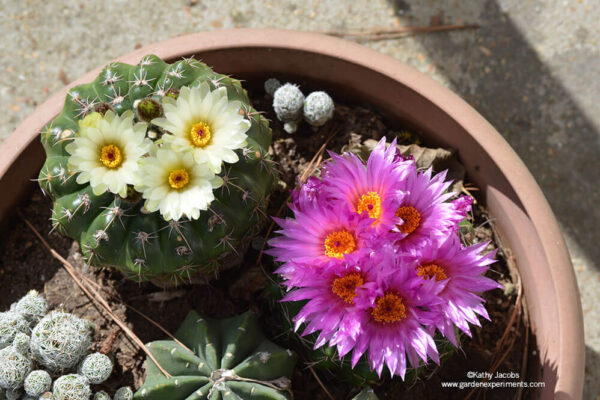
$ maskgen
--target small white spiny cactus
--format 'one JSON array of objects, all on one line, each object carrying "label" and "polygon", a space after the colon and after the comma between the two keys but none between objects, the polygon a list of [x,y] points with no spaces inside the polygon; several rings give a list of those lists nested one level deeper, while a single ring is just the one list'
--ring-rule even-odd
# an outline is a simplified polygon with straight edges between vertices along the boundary
[{"label": "small white spiny cactus", "polygon": [[88,348],[92,342],[92,333],[93,329],[90,323],[71,314],[59,311],[53,311],[42,319],[32,331],[31,342],[31,351],[36,361],[45,367],[51,372],[59,372],[71,369],[75,366],[86,353]]},{"label": "small white spiny cactus", "polygon": [[278,79],[274,78],[269,78],[264,82],[264,86],[265,92],[271,96],[274,96],[275,91],[281,87],[282,85],[280,81]]},{"label": "small white spiny cactus", "polygon": [[[28,334],[30,331],[30,325],[26,318],[21,314],[14,311],[8,311],[6,312],[0,313],[0,349],[7,347],[12,343],[17,333],[23,333]],[[16,309],[16,304],[13,308]]]},{"label": "small white spiny cactus", "polygon": [[334,102],[328,94],[322,91],[317,91],[309,94],[305,99],[303,109],[304,118],[312,127],[318,127],[323,125],[333,117],[334,107]]},{"label": "small white spiny cactus", "polygon": [[132,400],[134,395],[132,389],[129,387],[120,387],[116,392],[114,396],[113,400]]},{"label": "small white spiny cactus", "polygon": [[53,396],[54,400],[89,400],[92,394],[87,378],[76,374],[69,374],[60,377],[54,382],[53,389]]},{"label": "small white spiny cactus", "polygon": [[113,368],[113,363],[109,357],[101,353],[93,353],[84,357],[78,367],[78,373],[88,379],[91,384],[99,384],[107,380],[111,375]]},{"label": "small white spiny cactus", "polygon": [[27,295],[22,298],[16,303],[15,310],[17,312],[24,316],[27,321],[31,324],[37,323],[47,312],[48,306],[46,300],[35,290],[30,290]]},{"label": "small white spiny cactus", "polygon": [[286,83],[275,91],[273,99],[273,107],[278,118],[278,119],[284,123],[284,129],[289,133],[294,133],[297,128],[297,123],[301,120],[304,101],[304,96],[297,85]]},{"label": "small white spiny cactus", "polygon": [[109,396],[108,393],[104,391],[99,391],[94,394],[93,400],[111,400],[110,394]]},{"label": "small white spiny cactus", "polygon": [[0,350],[0,387],[10,390],[16,390],[21,388],[27,376],[33,368],[33,364],[29,356],[29,352],[22,352],[23,343],[27,341],[27,334],[19,333],[16,337],[17,346],[13,345]]},{"label": "small white spiny cactus", "polygon": [[27,395],[37,398],[41,396],[50,390],[52,386],[52,379],[48,372],[41,370],[35,370],[28,374],[24,382],[24,388]]}]

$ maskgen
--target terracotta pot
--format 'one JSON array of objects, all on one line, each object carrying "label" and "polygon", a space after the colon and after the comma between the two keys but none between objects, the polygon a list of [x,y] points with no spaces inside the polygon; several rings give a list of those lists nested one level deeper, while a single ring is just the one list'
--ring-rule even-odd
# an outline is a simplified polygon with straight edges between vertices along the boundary
[{"label": "terracotta pot", "polygon": [[[524,164],[497,131],[469,105],[451,92],[415,70],[392,58],[351,42],[314,34],[268,29],[227,30],[194,34],[151,45],[120,57],[118,61],[137,63],[144,54],[153,53],[167,60],[173,60],[185,56],[197,56],[220,72],[242,78],[284,76],[312,82],[335,94],[356,101],[368,103],[389,118],[420,130],[431,143],[456,149],[471,178],[478,186],[500,233],[512,252],[521,276],[532,328],[537,343],[539,360],[529,381],[545,381],[545,388],[537,389],[535,398],[579,399],[582,395],[584,372],[584,347],[582,313],[577,285],[568,253],[555,218],[543,194]],[[60,112],[66,92],[66,87],[43,104],[16,129],[0,148],[0,221],[6,223],[13,207],[26,194],[45,157],[37,134],[47,122]],[[70,85],[90,82],[99,72],[98,68]]]}]

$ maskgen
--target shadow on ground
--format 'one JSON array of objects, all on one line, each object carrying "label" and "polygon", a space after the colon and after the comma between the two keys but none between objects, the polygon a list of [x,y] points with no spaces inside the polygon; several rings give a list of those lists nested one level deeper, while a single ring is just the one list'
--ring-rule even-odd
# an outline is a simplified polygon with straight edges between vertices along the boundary
[{"label": "shadow on ground", "polygon": [[[488,0],[482,7],[479,21],[463,21],[481,24],[479,29],[461,33],[421,35],[416,37],[435,66],[448,80],[452,89],[476,108],[503,135],[524,161],[542,188],[565,232],[574,239],[584,256],[591,261],[600,259],[600,247],[596,244],[600,235],[600,209],[597,205],[600,197],[600,134],[561,83],[541,60],[510,19],[493,0]],[[400,14],[445,14],[442,3],[437,9],[404,0],[389,0]],[[594,64],[578,61],[583,67]]]},{"label": "shadow on ground", "polygon": [[[516,26],[494,0],[487,0],[481,7],[479,20],[463,22],[480,24],[480,29],[460,33],[423,35],[415,37],[434,66],[449,82],[451,89],[475,107],[506,139],[525,162],[544,192],[564,231],[576,244],[570,246],[576,258],[584,257],[599,269],[600,249],[596,241],[600,238],[600,174],[600,133],[578,105],[565,87],[542,61]],[[423,23],[423,16],[441,15],[441,22],[451,23],[457,21],[444,21],[443,14],[452,14],[451,5],[437,4],[435,9],[428,5],[407,0],[389,0],[399,15],[418,15]],[[597,367],[600,360],[600,355],[591,348],[586,346],[586,381],[583,397],[592,399],[600,393]],[[598,55],[586,53],[571,70],[588,76],[586,71]],[[560,54],[559,63],[570,63],[568,55]]]}]

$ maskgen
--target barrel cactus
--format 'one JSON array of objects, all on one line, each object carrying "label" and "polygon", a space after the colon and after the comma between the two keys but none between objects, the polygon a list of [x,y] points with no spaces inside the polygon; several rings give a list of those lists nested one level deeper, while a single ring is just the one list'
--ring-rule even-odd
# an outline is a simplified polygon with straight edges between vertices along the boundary
[{"label": "barrel cactus", "polygon": [[296,361],[296,355],[289,350],[284,349],[267,340],[260,329],[256,317],[250,312],[224,320],[202,318],[194,311],[191,311],[176,334],[177,339],[191,350],[186,349],[174,341],[157,341],[146,345],[163,367],[173,376],[168,380],[151,360],[146,361],[147,379],[135,395],[135,399],[177,400],[182,399],[253,399],[278,400],[290,399],[290,378]]},{"label": "barrel cactus", "polygon": [[26,377],[30,373],[33,368],[33,364],[28,351],[22,348],[21,344],[27,341],[27,336],[19,332],[15,338],[15,342],[10,346],[0,350],[0,387],[8,391],[22,388]]},{"label": "barrel cactus", "polygon": [[275,180],[276,170],[268,154],[271,137],[268,121],[253,109],[240,81],[214,72],[208,66],[194,59],[186,59],[169,64],[152,55],[147,55],[136,66],[115,62],[108,64],[93,82],[73,87],[68,93],[62,112],[42,130],[41,139],[47,157],[39,175],[40,186],[53,200],[52,220],[54,229],[78,241],[86,262],[91,265],[116,267],[131,279],[139,281],[151,280],[160,285],[176,284],[193,276],[204,279],[237,262],[264,219],[266,204]]}]

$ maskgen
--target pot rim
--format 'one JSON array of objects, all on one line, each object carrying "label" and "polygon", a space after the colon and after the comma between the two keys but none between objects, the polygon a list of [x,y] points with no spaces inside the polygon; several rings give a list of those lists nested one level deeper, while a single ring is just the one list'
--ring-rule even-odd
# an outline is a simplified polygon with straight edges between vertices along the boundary
[{"label": "pot rim", "polygon": [[[414,91],[428,101],[441,109],[468,132],[496,164],[514,190],[521,208],[530,220],[540,241],[549,266],[553,290],[561,295],[557,306],[559,347],[555,393],[564,395],[568,398],[580,398],[582,393],[584,361],[583,319],[578,288],[570,257],[557,222],[545,197],[531,174],[517,154],[497,131],[472,107],[454,93],[418,71],[391,57],[352,42],[319,34],[286,30],[257,28],[259,29],[233,29],[195,33],[149,45],[113,60],[136,64],[144,55],[152,53],[164,59],[172,59],[204,52],[236,48],[267,48],[293,50],[316,53],[355,64],[391,78]],[[17,127],[15,131],[0,145],[0,180],[24,150],[36,139],[43,126],[61,111],[67,90],[78,84],[92,81],[101,71],[101,67],[88,73],[61,90],[41,105]]]}]

